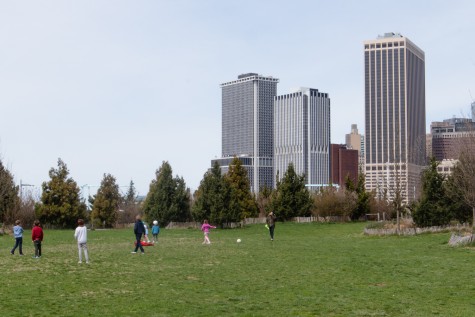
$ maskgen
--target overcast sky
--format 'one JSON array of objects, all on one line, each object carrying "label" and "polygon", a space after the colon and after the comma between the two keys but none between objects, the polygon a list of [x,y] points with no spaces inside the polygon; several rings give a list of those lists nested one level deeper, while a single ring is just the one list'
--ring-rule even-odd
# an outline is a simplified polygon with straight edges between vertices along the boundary
[{"label": "overcast sky", "polygon": [[193,191],[197,188],[212,159],[221,155],[221,83],[236,79],[239,74],[253,72],[279,78],[278,94],[284,94],[294,87],[312,87],[329,94],[331,101],[331,143],[343,143],[352,123],[358,124],[360,132],[364,133],[364,93],[363,42],[386,32],[398,32],[407,37],[426,53],[426,119],[428,128],[431,121],[469,114],[471,100],[470,94],[475,95],[475,1],[305,1],[253,0],[147,1],[143,0],[13,1],[0,0],[0,158],[14,175],[16,181],[38,186],[49,179],[48,172],[60,158],[67,164],[71,175],[79,185],[99,185],[104,173],[115,175],[120,186],[127,186],[132,179],[139,193],[145,195],[162,161],[169,161],[175,175],[182,176]]}]

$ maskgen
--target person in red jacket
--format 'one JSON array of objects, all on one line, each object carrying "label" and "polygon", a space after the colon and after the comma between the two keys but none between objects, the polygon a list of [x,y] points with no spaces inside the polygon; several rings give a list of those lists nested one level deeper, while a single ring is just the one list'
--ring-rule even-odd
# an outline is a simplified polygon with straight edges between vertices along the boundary
[{"label": "person in red jacket", "polygon": [[35,220],[34,222],[34,226],[32,230],[32,240],[34,244],[35,250],[35,254],[34,258],[40,258],[41,256],[41,244],[43,240],[43,231],[41,227],[40,228],[40,224],[39,220]]}]

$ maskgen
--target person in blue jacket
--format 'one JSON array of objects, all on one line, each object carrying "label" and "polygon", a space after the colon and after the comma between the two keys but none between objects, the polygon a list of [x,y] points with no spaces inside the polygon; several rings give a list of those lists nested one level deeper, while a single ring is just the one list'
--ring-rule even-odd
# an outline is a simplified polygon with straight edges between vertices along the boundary
[{"label": "person in blue jacket", "polygon": [[15,250],[18,246],[19,248],[19,253],[22,257],[23,253],[22,248],[22,240],[23,240],[22,236],[24,231],[22,227],[21,226],[21,222],[20,220],[16,220],[15,222],[15,226],[13,227],[13,231],[15,240],[15,244],[12,250],[11,249],[11,254],[14,255]]},{"label": "person in blue jacket", "polygon": [[160,231],[159,224],[158,226],[158,222],[159,221],[155,220],[153,222],[152,230],[153,240],[154,244],[156,242],[158,242],[158,235]]},{"label": "person in blue jacket", "polygon": [[141,215],[137,215],[136,217],[136,221],[134,227],[134,231],[136,238],[136,245],[135,249],[132,253],[134,254],[137,253],[138,249],[140,248],[142,254],[144,254],[144,250],[142,245],[141,242],[142,235],[146,234],[145,233],[145,228],[140,216]]}]

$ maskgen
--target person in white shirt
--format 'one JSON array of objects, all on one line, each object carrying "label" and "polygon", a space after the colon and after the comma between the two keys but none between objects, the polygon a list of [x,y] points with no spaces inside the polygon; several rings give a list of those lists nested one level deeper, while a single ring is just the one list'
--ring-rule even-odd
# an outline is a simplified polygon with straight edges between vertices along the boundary
[{"label": "person in white shirt", "polygon": [[89,259],[87,245],[87,229],[84,225],[84,220],[79,218],[78,223],[78,227],[76,228],[74,236],[77,241],[78,245],[79,262],[77,263],[81,264],[82,262],[82,250],[84,253],[85,259],[87,264],[89,263]]}]

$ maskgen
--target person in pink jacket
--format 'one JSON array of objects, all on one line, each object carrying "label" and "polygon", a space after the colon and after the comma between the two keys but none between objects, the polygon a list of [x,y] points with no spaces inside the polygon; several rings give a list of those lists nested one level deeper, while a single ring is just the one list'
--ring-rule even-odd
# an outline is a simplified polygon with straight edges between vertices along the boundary
[{"label": "person in pink jacket", "polygon": [[210,244],[209,235],[209,230],[212,228],[216,228],[216,226],[211,226],[213,225],[208,224],[208,220],[204,220],[201,229],[204,233],[204,240],[202,244]]}]

